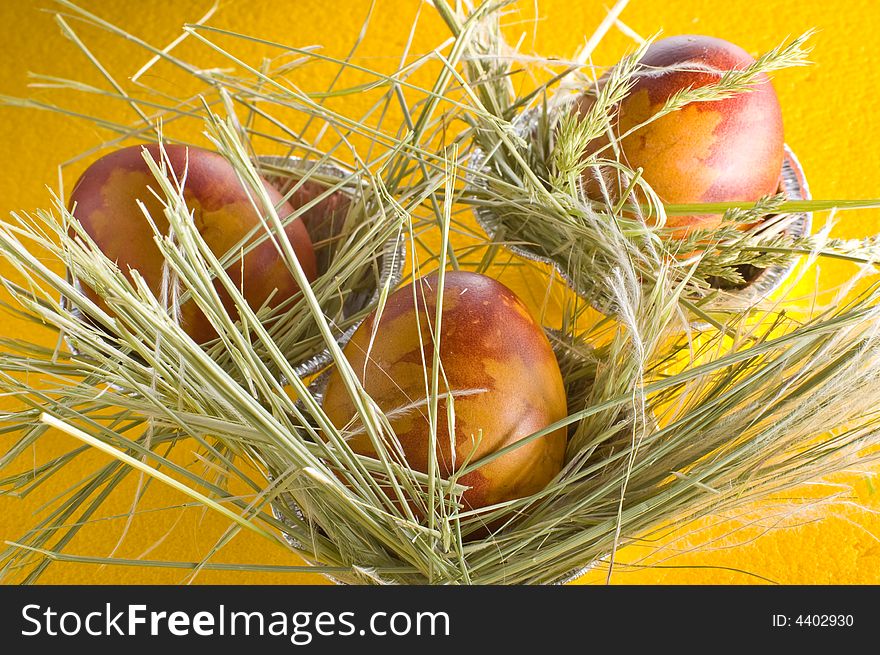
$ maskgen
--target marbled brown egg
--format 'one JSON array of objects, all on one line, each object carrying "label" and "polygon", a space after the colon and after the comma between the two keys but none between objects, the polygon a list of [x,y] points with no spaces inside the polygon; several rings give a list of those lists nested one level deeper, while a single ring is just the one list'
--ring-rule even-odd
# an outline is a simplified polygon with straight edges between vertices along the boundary
[{"label": "marbled brown egg", "polygon": [[[472,462],[531,435],[566,416],[566,398],[559,366],[547,337],[520,299],[508,288],[490,277],[471,272],[447,272],[442,297],[442,324],[440,351],[443,373],[440,399],[437,456],[442,474],[447,477],[468,461]],[[429,449],[427,391],[434,346],[432,335],[437,306],[437,274],[423,278],[392,293],[378,322],[374,312],[356,331],[343,352],[367,391],[389,418],[411,468],[427,472]],[[459,481],[470,488],[463,495],[465,505],[474,509],[533,494],[544,488],[562,468],[567,434],[562,428],[529,442],[462,476]],[[333,424],[352,431],[351,445],[357,453],[376,456],[369,439],[358,433],[355,407],[338,372],[331,373],[322,406]],[[455,426],[448,424],[446,393],[454,396]]]},{"label": "marbled brown egg", "polygon": [[[778,98],[768,76],[761,74],[749,90],[720,101],[694,102],[636,129],[620,141],[621,158],[631,169],[642,167],[644,178],[666,204],[755,201],[778,190],[784,151],[783,124]],[[642,66],[629,93],[619,104],[615,132],[622,136],[654,116],[671,96],[689,87],[698,88],[717,82],[725,71],[743,69],[755,62],[754,58],[738,46],[721,39],[697,35],[685,35],[662,39],[649,46],[641,62]],[[667,224],[681,236],[694,229],[711,229],[720,225],[720,214],[669,216]],[[584,94],[577,102],[578,111],[585,113],[595,100],[593,94]],[[590,152],[608,143],[604,138],[591,143]],[[588,194],[596,191],[595,181],[587,178]]]},{"label": "marbled brown egg", "polygon": [[[142,155],[144,147],[158,163],[160,152],[157,143],[119,149],[95,161],[82,175],[72,191],[69,201],[72,212],[101,250],[129,276],[131,269],[137,270],[155,294],[160,293],[164,260],[154,241],[153,230],[136,202],[141,201],[163,234],[170,228],[160,202],[149,188],[159,188]],[[222,256],[260,224],[260,215],[230,163],[216,152],[179,145],[166,145],[165,150],[171,165],[169,175],[182,180],[185,171],[184,197],[201,236],[216,255]],[[226,270],[251,307],[258,309],[272,296],[269,304],[274,306],[300,292],[299,288],[274,244],[268,238],[241,258],[235,258]],[[315,258],[310,238],[301,220],[294,220],[284,230],[308,279],[316,277]],[[216,336],[215,329],[194,302],[188,300],[180,308],[182,327],[196,341],[202,343]],[[263,182],[282,221],[294,212],[293,205],[283,201],[278,190]],[[228,312],[234,312],[234,305],[218,281],[215,285]],[[87,295],[100,304],[105,304],[92,289],[84,288]],[[264,215],[269,208],[260,208]]]}]

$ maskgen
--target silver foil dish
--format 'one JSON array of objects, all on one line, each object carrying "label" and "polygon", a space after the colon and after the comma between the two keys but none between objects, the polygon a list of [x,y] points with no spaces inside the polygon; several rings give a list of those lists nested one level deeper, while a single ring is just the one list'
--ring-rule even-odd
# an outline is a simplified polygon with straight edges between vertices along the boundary
[{"label": "silver foil dish", "polygon": [[[754,269],[745,273],[746,284],[738,288],[718,288],[716,296],[703,303],[702,307],[709,311],[715,310],[740,311],[754,305],[779,288],[795,267],[796,258],[786,263],[762,269]],[[592,302],[595,295],[575,282],[568,269],[564,253],[557,259],[541,252],[532,245],[521,243],[502,243],[503,247],[522,258],[548,265],[553,268],[560,278],[577,294],[588,301],[599,311],[606,311]],[[785,153],[780,175],[779,192],[784,194],[788,200],[811,200],[809,188],[800,163],[789,146],[785,144]],[[507,230],[503,219],[489,207],[478,205],[473,209],[476,221],[490,239],[497,242],[516,236]],[[527,142],[535,132],[542,117],[542,108],[534,108],[524,112],[512,123],[515,135]],[[781,231],[795,238],[809,234],[812,226],[812,212],[799,212],[787,215],[781,226]],[[486,163],[486,154],[477,147],[471,158],[469,184],[475,187],[485,187],[485,183],[480,178]]]},{"label": "silver foil dish", "polygon": [[[567,370],[587,368],[593,372],[593,378],[589,375],[573,377],[573,381],[566,381],[566,397],[584,397],[595,379],[596,361],[583,351],[577,352],[571,346],[573,338],[553,329],[544,328],[556,355],[564,377]],[[588,562],[567,572],[548,584],[559,585],[566,584],[575,580],[599,565],[605,556]],[[321,404],[332,369],[328,368],[312,381],[309,388],[310,394]],[[288,511],[293,512],[302,522],[307,522],[308,518],[290,494],[285,492],[280,495]],[[308,547],[296,538],[285,532],[282,536],[291,546],[301,552],[308,551]],[[351,584],[339,575],[322,574],[329,580],[337,584]],[[272,509],[273,515],[278,521],[285,522],[284,513],[273,504]],[[626,431],[629,424],[625,419],[621,423],[621,434]],[[306,563],[316,567],[316,573],[320,567],[319,563],[305,559]],[[577,424],[572,424],[568,429],[569,437],[574,431]],[[397,581],[385,580],[389,585]],[[569,407],[570,412],[579,409]],[[320,526],[315,526],[315,530],[320,530]],[[371,576],[376,579],[375,572]]]},{"label": "silver foil dish", "polygon": [[[387,285],[393,289],[401,280],[405,263],[406,245],[402,234],[398,234],[380,245],[374,261],[370,261],[359,276],[361,287],[347,294],[342,304],[334,313],[335,323],[347,323],[350,318],[366,311],[377,303],[382,288]],[[283,194],[287,193],[301,176],[307,174],[320,177],[329,187],[352,176],[348,173],[331,165],[318,165],[293,157],[264,156],[258,158],[265,178]],[[332,215],[329,220],[311,223],[303,216],[307,230],[316,246],[315,251],[319,277],[327,272],[332,261],[334,238],[343,225],[345,208],[340,208],[338,216]],[[293,362],[295,372],[301,377],[308,377],[318,372],[331,361],[329,350],[324,347],[301,361]],[[81,311],[67,297],[61,297],[61,304],[71,315],[80,320],[86,320]],[[354,184],[345,184],[338,191],[347,199],[355,198],[359,191]],[[347,342],[357,325],[351,325],[340,334],[337,339],[341,346]],[[67,279],[79,293],[83,292],[80,282],[67,270]],[[81,354],[74,341],[65,335],[66,345],[75,356]],[[325,187],[313,195],[322,193]]]}]

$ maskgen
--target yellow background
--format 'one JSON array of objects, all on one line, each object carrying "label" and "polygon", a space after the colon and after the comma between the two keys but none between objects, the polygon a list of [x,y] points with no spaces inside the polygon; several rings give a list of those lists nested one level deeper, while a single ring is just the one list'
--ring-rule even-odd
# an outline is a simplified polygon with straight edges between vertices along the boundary
[{"label": "yellow background", "polygon": [[[872,0],[813,1],[769,0],[681,1],[633,0],[621,18],[644,37],[662,28],[665,34],[702,33],[727,38],[755,54],[811,27],[818,28],[812,68],[780,73],[774,80],[783,108],[787,142],[797,151],[816,198],[880,197],[877,96],[880,74],[875,49],[880,26],[880,10]],[[799,510],[780,522],[767,507],[753,508],[735,521],[707,520],[667,538],[653,568],[620,567],[612,580],[619,583],[745,583],[767,579],[782,583],[880,583],[880,484],[863,473],[851,473],[834,480],[848,487],[847,497],[826,508],[811,508],[783,499],[774,509]],[[57,164],[100,142],[101,135],[89,124],[44,112],[3,107],[0,111],[0,195],[1,213],[49,206],[46,185],[57,186]],[[212,24],[300,46],[320,43],[328,55],[344,56],[354,42],[369,4],[368,0],[224,0]],[[27,90],[27,70],[98,82],[99,78],[82,55],[60,35],[51,15],[38,9],[53,6],[51,0],[23,1],[0,1],[0,94],[49,97],[44,90]],[[507,15],[508,36],[515,41],[523,34],[522,49],[546,55],[570,56],[603,17],[605,1],[523,0]],[[115,556],[197,561],[224,531],[226,523],[197,509],[142,514],[134,522]],[[83,5],[160,47],[173,40],[183,22],[196,20],[209,8],[211,0],[83,0]],[[359,56],[368,67],[392,70],[404,45],[410,25],[420,5],[419,0],[378,0]],[[100,459],[96,456],[69,468],[49,485],[24,499],[0,498],[0,540],[16,539],[33,523],[42,504],[80,478]],[[176,583],[187,577],[183,570],[66,564],[53,565],[42,580],[57,583]],[[219,562],[298,564],[292,556],[251,535],[239,535],[213,558]],[[83,29],[87,42],[115,72],[134,73],[147,58],[100,33]],[[71,552],[105,557],[121,535],[125,520],[107,520],[88,530],[70,546]],[[325,581],[315,574],[204,572],[195,579],[201,583],[317,583]],[[840,216],[834,235],[855,238],[880,231],[880,212],[854,212]],[[425,52],[447,35],[429,7],[422,6],[423,18],[412,52]],[[632,42],[614,29],[595,55],[597,63],[612,64]],[[65,97],[65,105],[87,114],[108,111],[101,97]],[[71,445],[62,435],[52,435],[24,457],[40,459]],[[853,272],[843,264],[824,264],[821,271],[822,287],[831,288]],[[126,513],[135,488],[129,484],[108,503],[107,516]],[[173,492],[152,488],[147,508],[183,502]],[[2,315],[0,333],[7,337],[25,336],[25,325]],[[621,560],[639,564],[647,552],[631,546],[620,553]],[[321,89],[327,69],[317,69],[305,86]],[[810,497],[828,491],[828,487],[799,489],[793,496]],[[257,53],[257,47],[242,42],[236,49],[246,59]],[[2,436],[0,451],[12,444],[10,436]],[[592,582],[605,580],[598,574],[586,577]],[[8,274],[8,267],[0,263],[0,275]],[[540,21],[533,20],[537,3]]]}]

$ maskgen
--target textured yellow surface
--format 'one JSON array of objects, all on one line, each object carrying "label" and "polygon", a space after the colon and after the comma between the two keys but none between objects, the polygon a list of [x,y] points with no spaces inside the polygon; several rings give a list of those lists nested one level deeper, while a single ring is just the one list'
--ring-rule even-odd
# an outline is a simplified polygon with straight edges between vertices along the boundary
[{"label": "textured yellow surface", "polygon": [[[774,80],[783,106],[787,142],[798,152],[816,198],[880,197],[877,100],[880,72],[872,44],[880,30],[880,11],[873,0],[806,2],[775,0],[680,1],[633,0],[621,18],[642,36],[662,28],[666,34],[703,33],[728,38],[755,54],[806,28],[817,27],[813,68],[780,73]],[[652,549],[625,548],[618,557],[637,566],[618,568],[612,580],[618,583],[745,583],[767,579],[783,583],[880,583],[880,485],[864,474],[846,474],[835,480],[842,487],[805,487],[790,495],[808,499],[842,489],[847,493],[837,503],[821,508],[783,498],[774,506],[750,507],[734,521],[716,517],[666,537],[651,569],[640,566]],[[0,108],[0,140],[4,144],[0,180],[0,212],[46,206],[49,202],[45,185],[57,186],[57,164],[98,143],[100,136],[86,123],[39,111]],[[365,0],[224,0],[213,24],[297,45],[322,44],[329,55],[344,56],[356,38],[369,3]],[[27,70],[100,82],[86,60],[60,35],[51,15],[37,10],[52,0],[0,2],[0,94],[19,96],[42,91],[27,91]],[[115,556],[198,562],[227,527],[224,522],[197,509],[139,514]],[[568,57],[603,17],[606,3],[540,0],[538,22],[534,22],[534,2],[524,0],[506,17],[512,41],[522,36],[523,50]],[[210,0],[159,0],[152,2],[82,0],[84,5],[160,47],[175,38],[182,22],[197,20],[210,5]],[[409,27],[419,7],[419,0],[379,0],[359,55],[369,67],[393,67],[405,43]],[[85,474],[99,459],[96,455],[63,472],[53,483],[22,500],[0,497],[0,540],[15,539],[34,523],[41,505]],[[187,575],[179,570],[59,564],[51,566],[43,581],[59,583],[176,583]],[[298,564],[295,558],[253,535],[239,535],[214,556],[213,561]],[[124,530],[125,520],[111,519],[96,525],[71,544],[70,552],[106,557]],[[142,53],[116,44],[105,34],[86,31],[89,45],[116,70],[131,75],[146,60]],[[204,572],[195,579],[202,583],[320,583],[324,579],[312,574]],[[880,231],[880,211],[843,214],[834,234],[853,238]],[[423,52],[446,35],[428,6],[421,7],[424,14],[412,51]],[[107,108],[100,96],[70,98],[66,105],[86,114],[96,112],[129,118],[124,107]],[[614,29],[596,54],[596,63],[612,64],[631,42]],[[853,271],[842,264],[824,264],[820,274],[824,289],[840,283]],[[52,435],[24,458],[40,459],[70,445],[62,435]],[[133,484],[125,486],[108,504],[106,516],[127,513],[134,491]],[[142,509],[182,503],[180,496],[154,486]],[[25,326],[3,314],[0,332],[5,338],[24,335]],[[245,57],[258,55],[257,45],[239,45]],[[604,582],[604,574],[587,575],[585,582]],[[306,85],[318,89],[329,80],[311,79]],[[1,436],[0,451],[11,443],[9,436]],[[315,69],[314,76],[329,75],[327,69]],[[44,343],[54,343],[47,331]]]}]

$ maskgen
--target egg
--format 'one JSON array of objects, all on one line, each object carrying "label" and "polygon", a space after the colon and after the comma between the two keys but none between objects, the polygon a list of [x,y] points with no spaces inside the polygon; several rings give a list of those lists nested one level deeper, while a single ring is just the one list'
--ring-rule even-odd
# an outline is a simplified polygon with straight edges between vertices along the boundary
[{"label": "egg", "polygon": [[294,175],[278,188],[286,194],[291,191],[290,202],[294,207],[301,208],[311,204],[310,208],[302,212],[301,219],[310,237],[314,248],[318,271],[324,271],[330,266],[334,252],[341,242],[340,237],[351,207],[353,198],[351,194],[341,190],[328,193],[329,184],[313,179],[302,180]]},{"label": "egg", "polygon": [[[749,90],[723,100],[691,103],[635,130],[620,141],[621,160],[633,169],[642,168],[644,178],[665,204],[736,202],[752,202],[778,191],[784,152],[783,124],[779,101],[769,78],[762,74]],[[619,104],[614,132],[621,136],[656,114],[671,96],[689,87],[698,88],[717,82],[724,71],[744,69],[756,61],[745,50],[722,39],[697,35],[682,35],[660,40],[649,46],[645,53],[633,87]],[[696,229],[714,229],[722,222],[721,214],[668,216],[666,225],[673,229],[673,236],[681,237]],[[594,103],[594,94],[586,93],[577,98],[576,109],[583,115]],[[585,174],[587,194],[596,197],[598,188],[592,166]],[[587,150],[592,153],[608,143],[606,139],[596,139]],[[602,156],[612,156],[607,149]]]},{"label": "egg", "polygon": [[[448,477],[465,465],[532,435],[567,416],[566,399],[560,368],[546,334],[519,298],[507,287],[490,277],[470,272],[452,271],[446,273],[442,297],[442,326],[440,342],[441,379],[436,454],[442,476]],[[437,273],[408,284],[390,295],[380,317],[374,312],[358,328],[343,352],[369,395],[388,417],[410,468],[423,472],[428,470],[429,444],[428,393],[434,346],[432,336],[438,303]],[[532,495],[545,487],[562,468],[566,443],[565,427],[524,444],[460,477],[458,481],[468,487],[461,498],[466,508],[478,508]],[[355,407],[337,370],[328,379],[322,407],[333,424],[352,433],[349,442],[355,452],[370,456],[377,455],[368,437],[359,428]],[[449,424],[446,397],[454,397],[454,425]]]},{"label": "egg", "polygon": [[[161,290],[164,259],[154,240],[154,233],[138,204],[142,201],[161,233],[167,233],[169,226],[161,203],[150,189],[158,189],[158,184],[143,158],[142,150],[147,149],[155,161],[160,162],[160,151],[157,143],[123,148],[110,153],[91,164],[78,180],[69,198],[70,209],[85,231],[108,258],[116,262],[122,272],[131,278],[130,270],[137,270],[157,297]],[[199,232],[214,254],[223,256],[260,223],[260,213],[267,214],[268,208],[257,210],[231,164],[219,154],[208,150],[180,145],[165,145],[170,165],[169,175],[182,180],[185,172],[184,198]],[[269,306],[276,306],[301,291],[272,240],[266,239],[243,257],[234,258],[226,270],[236,286],[241,289],[250,307],[258,310],[270,297]],[[284,231],[309,281],[316,277],[315,256],[310,238],[301,220],[293,220]],[[180,308],[181,325],[189,336],[201,344],[217,336],[216,331],[194,301],[185,301]],[[280,193],[264,181],[270,199],[282,220],[294,212],[294,206],[282,200]],[[233,302],[218,281],[214,283],[227,311],[236,316]],[[106,305],[95,291],[86,287],[85,294],[106,309]],[[255,242],[264,232],[259,231],[249,243]]]}]

